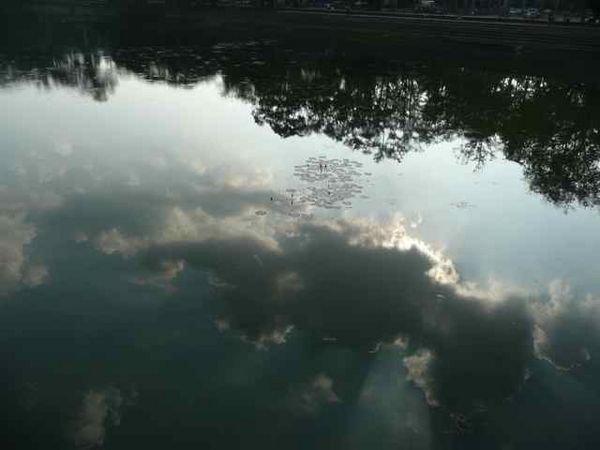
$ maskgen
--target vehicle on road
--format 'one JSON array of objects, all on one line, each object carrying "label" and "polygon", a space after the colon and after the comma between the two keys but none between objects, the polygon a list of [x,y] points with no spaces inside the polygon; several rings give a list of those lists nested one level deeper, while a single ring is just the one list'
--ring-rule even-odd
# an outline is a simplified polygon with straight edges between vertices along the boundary
[{"label": "vehicle on road", "polygon": [[523,14],[523,10],[520,8],[510,8],[508,11],[508,15],[511,16],[515,17],[518,16],[522,16]]}]

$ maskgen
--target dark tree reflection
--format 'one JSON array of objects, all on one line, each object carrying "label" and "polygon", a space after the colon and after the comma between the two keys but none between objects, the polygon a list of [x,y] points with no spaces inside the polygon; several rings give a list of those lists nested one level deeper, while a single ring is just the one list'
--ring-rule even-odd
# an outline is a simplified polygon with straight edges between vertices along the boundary
[{"label": "dark tree reflection", "polygon": [[252,71],[244,78],[238,76],[237,70],[223,70],[227,92],[235,94],[254,105],[254,117],[257,123],[270,126],[276,133],[284,137],[321,133],[356,150],[373,154],[376,160],[391,158],[399,161],[406,153],[421,149],[423,145],[458,138],[462,140],[461,155],[465,161],[474,163],[479,167],[495,156],[500,155],[521,165],[532,190],[545,196],[550,202],[562,206],[578,203],[584,206],[597,205],[600,201],[600,86],[593,84],[567,81],[557,78],[431,64],[377,63],[360,65],[353,61],[333,60],[329,58],[303,58],[286,64],[280,63],[266,67],[262,72]]},{"label": "dark tree reflection", "polygon": [[188,87],[219,75],[223,81],[224,93],[253,104],[253,117],[258,124],[266,125],[282,137],[322,134],[355,150],[371,154],[378,161],[386,159],[402,160],[403,156],[433,143],[457,139],[462,142],[460,154],[463,159],[480,167],[495,156],[502,156],[521,165],[532,190],[558,206],[576,204],[591,206],[600,204],[600,88],[599,84],[575,82],[548,75],[540,75],[506,68],[492,70],[428,61],[398,61],[373,57],[345,58],[327,51],[310,52],[262,42],[224,44],[210,47],[134,48],[111,51],[111,58],[96,54],[72,53],[60,58],[47,60],[0,57],[0,85],[9,85],[19,81],[30,81],[45,87],[71,86],[91,95],[97,100],[106,100],[116,85],[117,69],[131,72],[148,81]]},{"label": "dark tree reflection", "polygon": [[574,202],[587,206],[598,204],[600,191],[600,113],[599,102],[600,90],[597,86],[580,83],[569,83],[540,77],[493,75],[461,69],[460,76],[446,76],[443,88],[429,91],[432,95],[425,114],[429,123],[443,123],[447,131],[457,133],[468,139],[463,154],[468,160],[485,161],[490,155],[490,145],[495,152],[501,150],[505,157],[522,165],[532,190],[543,195],[552,202],[559,205],[567,205]]},{"label": "dark tree reflection", "polygon": [[421,114],[425,99],[418,80],[408,76],[388,77],[377,80],[368,77],[342,73],[332,68],[328,70],[297,68],[286,73],[284,81],[276,83],[263,79],[256,84],[253,101],[255,105],[254,118],[258,124],[267,124],[277,133],[282,136],[304,135],[312,133],[321,133],[356,150],[373,154],[378,161],[388,157],[399,160],[408,152],[420,149],[421,145],[432,142],[437,136],[426,125]]},{"label": "dark tree reflection", "polygon": [[74,88],[86,95],[90,95],[95,101],[104,101],[108,100],[109,95],[113,93],[117,84],[117,71],[112,59],[100,53],[92,53],[70,52],[58,57],[43,55],[29,57],[25,56],[16,57],[0,56],[0,87],[9,86],[20,83],[32,83],[44,89],[51,89],[57,87],[67,87]]}]

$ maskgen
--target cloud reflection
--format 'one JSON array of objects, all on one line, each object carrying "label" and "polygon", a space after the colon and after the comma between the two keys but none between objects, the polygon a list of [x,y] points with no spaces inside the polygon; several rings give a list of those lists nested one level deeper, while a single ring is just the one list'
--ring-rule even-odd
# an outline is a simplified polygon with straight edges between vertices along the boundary
[{"label": "cloud reflection", "polygon": [[[318,340],[373,352],[381,342],[392,343],[400,337],[406,339],[412,356],[406,357],[405,362],[412,380],[425,391],[431,404],[443,404],[453,410],[469,410],[481,404],[502,401],[516,391],[524,380],[526,366],[533,352],[533,326],[523,298],[509,295],[500,297],[474,290],[459,282],[452,264],[424,243],[410,238],[398,223],[384,227],[358,222],[340,220],[333,223],[301,223],[276,237],[278,245],[274,247],[252,238],[214,239],[198,242],[178,242],[151,246],[143,252],[142,258],[146,265],[156,267],[160,261],[183,261],[187,266],[208,272],[219,281],[213,285],[220,298],[218,306],[219,321],[241,331],[246,339],[262,345],[281,342],[292,327]],[[393,242],[388,239],[395,234],[399,237]]]},{"label": "cloud reflection", "polygon": [[[333,221],[289,216],[268,199],[276,195],[260,183],[245,187],[239,176],[235,185],[214,185],[209,174],[204,174],[199,196],[191,197],[186,189],[171,190],[168,196],[155,196],[152,203],[135,189],[118,196],[86,196],[86,206],[69,200],[47,215],[67,226],[63,231],[79,237],[80,245],[89,245],[106,255],[139,262],[141,270],[131,281],[137,284],[177,292],[181,274],[199,272],[206,273],[217,300],[212,304],[217,328],[223,332],[236,333],[261,349],[286,342],[291,335],[303,336],[321,345],[353,349],[366,354],[378,352],[382,343],[403,343],[396,347],[409,379],[423,391],[428,404],[462,414],[483,410],[511,398],[524,383],[533,356],[547,358],[559,367],[570,368],[593,356],[593,347],[583,345],[600,334],[589,318],[597,303],[591,298],[582,303],[554,287],[548,304],[542,296],[498,288],[484,288],[462,281],[452,260],[425,242],[412,237],[402,222],[341,218]],[[587,333],[565,342],[572,329],[582,323],[588,323]],[[259,206],[269,213],[258,218],[254,213]],[[63,220],[77,213],[78,220]],[[235,205],[221,209],[214,205]],[[94,211],[89,217],[80,211]]]},{"label": "cloud reflection", "polygon": [[28,261],[26,248],[33,240],[36,236],[36,227],[30,223],[27,223],[22,215],[8,214],[2,214],[0,210],[0,298],[6,296],[21,285],[33,287],[43,284],[48,277],[48,269],[44,266],[40,264],[32,264]]},{"label": "cloud reflection", "polygon": [[535,341],[535,349],[538,356],[548,360],[556,367],[562,370],[572,370],[589,361],[592,357],[592,353],[600,347],[600,300],[590,295],[584,296],[576,296],[567,284],[556,280],[551,284],[547,298],[534,303],[533,309],[536,320]]},{"label": "cloud reflection", "polygon": [[73,440],[77,448],[82,449],[91,449],[101,447],[104,443],[106,432],[106,428],[109,423],[113,426],[118,426],[120,423],[120,411],[123,405],[123,398],[119,390],[114,388],[109,388],[102,390],[91,390],[86,393],[82,401],[81,410],[76,425],[76,430],[73,436]]}]

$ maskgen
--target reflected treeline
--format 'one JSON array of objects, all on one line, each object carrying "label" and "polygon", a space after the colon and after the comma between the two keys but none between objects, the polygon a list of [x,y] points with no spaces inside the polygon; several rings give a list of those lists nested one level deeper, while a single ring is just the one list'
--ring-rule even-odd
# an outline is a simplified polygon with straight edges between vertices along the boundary
[{"label": "reflected treeline", "polygon": [[256,123],[269,125],[277,134],[285,137],[321,133],[354,149],[373,154],[378,161],[387,158],[399,160],[409,152],[421,149],[425,145],[457,138],[462,140],[461,154],[466,160],[480,165],[501,152],[506,158],[522,165],[532,190],[541,194],[555,204],[566,205],[576,202],[586,206],[599,203],[600,190],[600,90],[597,85],[569,82],[558,79],[495,71],[490,72],[468,67],[451,67],[434,64],[386,63],[359,64],[355,61],[309,60],[300,57],[295,64],[269,66],[263,75],[249,79],[233,70],[225,76],[226,90],[253,103]]},{"label": "reflected treeline", "polygon": [[401,160],[405,154],[422,149],[426,145],[456,139],[462,142],[460,153],[465,160],[480,165],[499,154],[522,165],[531,189],[561,207],[576,203],[587,206],[600,202],[600,86],[593,84],[506,70],[483,70],[475,67],[420,61],[406,61],[372,58],[343,58],[327,52],[303,52],[268,43],[253,43],[218,45],[208,48],[135,48],[113,51],[111,60],[97,55],[72,55],[53,61],[42,68],[33,60],[28,68],[22,68],[24,62],[6,61],[1,64],[0,83],[7,84],[23,78],[45,85],[69,85],[91,94],[98,100],[106,99],[116,84],[116,67],[127,70],[149,81],[160,81],[175,85],[192,86],[216,75],[222,76],[225,95],[232,95],[252,104],[254,120],[284,137],[323,134],[356,150],[372,154],[376,160],[390,159]]},{"label": "reflected treeline", "polygon": [[517,162],[523,166],[532,190],[544,195],[551,202],[562,205],[578,202],[586,206],[597,204],[600,191],[600,110],[599,106],[600,90],[598,86],[581,83],[566,82],[537,76],[523,76],[488,73],[461,68],[453,71],[447,71],[438,79],[430,78],[433,84],[423,86],[424,95],[429,99],[423,109],[424,120],[432,127],[438,127],[438,135],[456,134],[465,138],[466,142],[462,152],[466,159],[482,163],[494,154],[496,149],[501,149],[505,158]]},{"label": "reflected treeline", "polygon": [[68,52],[60,56],[44,55],[4,56],[0,54],[0,88],[22,83],[32,83],[42,88],[49,89],[60,87],[74,88],[86,95],[90,95],[95,101],[106,101],[110,95],[114,92],[118,79],[116,67],[111,59],[100,52],[91,53],[77,52]]}]

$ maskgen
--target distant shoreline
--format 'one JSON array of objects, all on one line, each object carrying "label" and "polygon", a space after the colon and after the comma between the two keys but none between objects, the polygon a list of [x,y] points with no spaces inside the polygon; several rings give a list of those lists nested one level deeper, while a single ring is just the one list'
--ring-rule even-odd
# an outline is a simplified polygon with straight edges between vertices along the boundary
[{"label": "distant shoreline", "polygon": [[[461,19],[445,17],[406,15],[364,11],[353,12],[288,9],[263,10],[248,8],[206,8],[183,14],[169,12],[149,14],[137,14],[119,15],[100,8],[93,9],[80,8],[74,13],[67,13],[59,9],[33,12],[29,10],[20,10],[21,19],[31,22],[29,29],[35,29],[36,24],[55,23],[62,27],[72,26],[128,27],[133,31],[137,29],[192,35],[196,33],[206,34],[217,32],[223,35],[234,34],[245,31],[260,37],[273,37],[296,34],[299,38],[317,33],[324,33],[344,39],[366,39],[378,41],[383,47],[393,46],[395,42],[433,49],[452,47],[465,52],[526,56],[548,60],[563,60],[567,58],[585,59],[591,62],[600,59],[600,26],[550,24],[542,22],[514,21],[497,21],[470,17]],[[3,17],[9,29],[16,18],[15,13],[5,12]],[[5,40],[16,40],[5,27]],[[15,34],[24,34],[20,29],[15,25]]]}]

